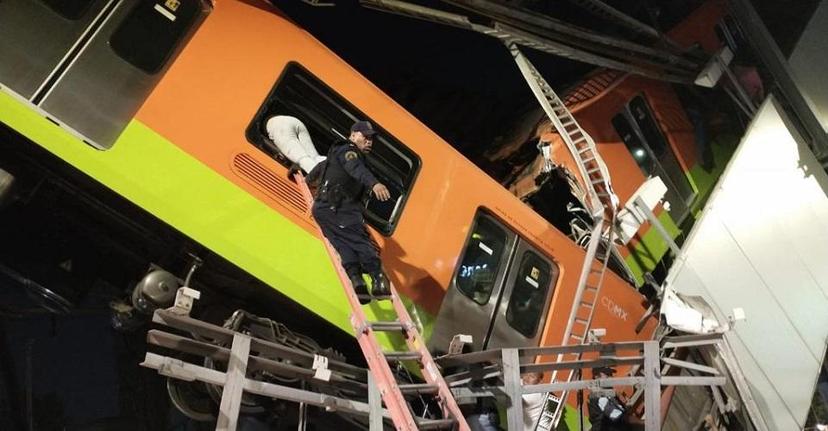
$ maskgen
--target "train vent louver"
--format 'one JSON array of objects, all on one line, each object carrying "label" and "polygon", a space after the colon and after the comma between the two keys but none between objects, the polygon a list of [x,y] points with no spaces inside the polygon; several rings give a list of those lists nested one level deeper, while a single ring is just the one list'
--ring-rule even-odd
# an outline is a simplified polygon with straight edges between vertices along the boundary
[{"label": "train vent louver", "polygon": [[241,177],[261,191],[291,209],[295,210],[301,215],[306,215],[308,211],[308,207],[297,185],[271,171],[270,169],[250,155],[245,153],[237,153],[233,159],[233,170]]}]

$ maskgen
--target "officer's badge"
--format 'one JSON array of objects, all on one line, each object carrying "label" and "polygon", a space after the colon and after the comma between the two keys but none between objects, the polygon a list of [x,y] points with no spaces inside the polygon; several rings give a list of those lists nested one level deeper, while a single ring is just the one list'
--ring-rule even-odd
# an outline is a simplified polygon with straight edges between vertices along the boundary
[{"label": "officer's badge", "polygon": [[358,154],[356,152],[352,151],[349,151],[345,153],[345,157],[346,161],[349,161],[354,160],[358,158]]}]

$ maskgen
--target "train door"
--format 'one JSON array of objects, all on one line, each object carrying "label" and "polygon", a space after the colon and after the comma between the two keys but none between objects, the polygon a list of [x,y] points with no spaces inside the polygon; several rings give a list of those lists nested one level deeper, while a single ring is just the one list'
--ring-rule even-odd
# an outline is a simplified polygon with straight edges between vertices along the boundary
[{"label": "train door", "polygon": [[505,225],[487,214],[479,212],[476,216],[450,286],[439,312],[429,346],[434,351],[445,351],[452,337],[457,334],[464,334],[473,336],[472,349],[479,350],[488,348],[533,346],[538,344],[559,271],[556,265]]},{"label": "train door", "polygon": [[94,19],[102,10],[107,2],[103,0],[65,1],[8,0],[0,2],[0,71],[0,83],[26,99],[31,99],[76,42],[89,27]]},{"label": "train door", "polygon": [[212,9],[210,0],[162,0],[152,1],[130,0],[2,0],[0,4],[0,84],[37,107],[49,118],[88,143],[102,149],[111,147],[160,78],[184,43]]}]

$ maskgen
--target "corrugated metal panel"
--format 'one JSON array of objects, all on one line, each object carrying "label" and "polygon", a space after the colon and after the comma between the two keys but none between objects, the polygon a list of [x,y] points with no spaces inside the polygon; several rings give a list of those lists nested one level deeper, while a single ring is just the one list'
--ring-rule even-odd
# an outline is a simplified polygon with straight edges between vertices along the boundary
[{"label": "corrugated metal panel", "polygon": [[308,212],[308,206],[297,185],[282,177],[277,175],[270,169],[258,161],[252,156],[246,153],[239,153],[234,156],[233,161],[232,168],[238,175],[275,200],[286,206],[298,215],[303,216],[307,216]]},{"label": "corrugated metal panel", "polygon": [[728,339],[761,411],[771,429],[788,430],[803,428],[828,337],[828,245],[828,177],[806,145],[794,140],[778,113],[776,103],[770,98],[760,110],[689,238],[678,262],[671,271],[668,281],[679,293],[702,295],[709,301],[722,319],[726,319],[734,308],[744,308],[748,320],[737,322]]}]

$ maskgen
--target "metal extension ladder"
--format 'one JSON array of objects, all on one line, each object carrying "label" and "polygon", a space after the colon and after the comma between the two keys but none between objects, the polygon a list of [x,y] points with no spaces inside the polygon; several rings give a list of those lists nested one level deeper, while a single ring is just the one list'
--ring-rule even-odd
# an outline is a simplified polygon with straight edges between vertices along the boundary
[{"label": "metal extension ladder", "polygon": [[[527,83],[573,156],[586,187],[588,197],[587,205],[594,221],[573,304],[564,334],[562,345],[586,343],[596,304],[613,245],[614,226],[618,199],[613,192],[607,169],[592,139],[580,126],[563,102],[513,41],[507,40],[505,42]],[[553,413],[546,409],[539,420],[538,430],[550,429],[558,424],[566,403],[568,391],[547,394],[545,406],[551,397],[557,404]],[[575,372],[568,372],[566,378],[560,379],[554,372],[551,381],[571,381]],[[567,360],[580,360],[580,354],[568,354]],[[557,358],[558,363],[565,359],[565,355],[559,354]]]},{"label": "metal extension ladder", "polygon": [[[471,431],[464,418],[452,393],[427,349],[426,344],[399,297],[395,288],[389,279],[390,297],[398,320],[388,321],[368,321],[351,283],[342,266],[338,254],[327,239],[321,235],[339,277],[352,310],[350,321],[371,373],[396,429],[402,431],[442,429],[464,431]],[[443,419],[428,419],[414,416],[405,396],[435,395],[442,409]],[[389,362],[399,362],[416,361],[426,384],[398,384]],[[404,336],[408,351],[383,351],[376,336],[376,332],[399,332]],[[313,199],[311,193],[300,172],[294,175],[310,209]],[[371,431],[383,429],[377,413],[371,419]]]}]

